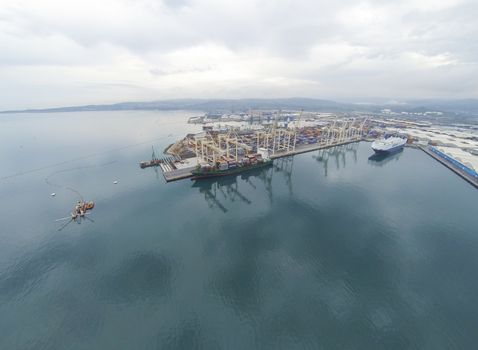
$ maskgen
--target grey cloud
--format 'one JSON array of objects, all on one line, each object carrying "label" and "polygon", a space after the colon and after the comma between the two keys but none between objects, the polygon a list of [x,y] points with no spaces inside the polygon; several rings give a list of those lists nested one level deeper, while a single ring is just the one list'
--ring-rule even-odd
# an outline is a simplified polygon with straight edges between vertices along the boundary
[{"label": "grey cloud", "polygon": [[162,76],[179,74],[192,73],[198,73],[206,72],[210,71],[214,69],[214,66],[210,65],[206,65],[208,66],[198,67],[192,67],[184,69],[163,69],[156,67],[152,69],[149,71],[152,75],[157,76]]},{"label": "grey cloud", "polygon": [[173,8],[180,8],[186,6],[187,6],[191,3],[190,2],[189,0],[164,0],[164,2],[168,7]]},{"label": "grey cloud", "polygon": [[[100,1],[20,0],[16,2],[3,2],[0,6],[0,90],[9,92],[0,98],[0,109],[29,107],[22,104],[29,100],[36,108],[39,102],[51,105],[65,105],[51,96],[60,96],[68,101],[82,102],[94,97],[94,102],[139,98],[144,91],[144,98],[219,97],[289,96],[328,97],[342,96],[415,97],[475,97],[478,92],[478,25],[475,18],[478,11],[478,3],[471,0],[439,0],[427,2],[380,0],[375,1],[285,0],[248,0],[229,2],[218,0],[112,0]],[[85,86],[89,84],[112,88],[89,93]],[[25,99],[24,93],[33,94]],[[42,91],[34,93],[42,85]]]}]

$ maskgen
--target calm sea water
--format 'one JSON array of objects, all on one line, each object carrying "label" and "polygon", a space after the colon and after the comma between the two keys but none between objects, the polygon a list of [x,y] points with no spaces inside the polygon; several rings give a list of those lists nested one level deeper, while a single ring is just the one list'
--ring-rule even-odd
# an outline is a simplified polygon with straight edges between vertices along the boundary
[{"label": "calm sea water", "polygon": [[[150,158],[152,144],[159,151],[184,134],[199,129],[185,123],[191,112],[116,112],[108,113],[21,114],[0,116],[0,349],[454,349],[473,349],[478,341],[478,191],[425,154],[412,148],[380,161],[370,159],[370,144],[361,143],[276,161],[272,168],[214,181],[194,182],[187,180],[168,184],[152,169],[139,169],[138,161]],[[67,215],[79,197],[97,202],[90,221],[73,223],[58,231],[62,223],[53,221]]]}]

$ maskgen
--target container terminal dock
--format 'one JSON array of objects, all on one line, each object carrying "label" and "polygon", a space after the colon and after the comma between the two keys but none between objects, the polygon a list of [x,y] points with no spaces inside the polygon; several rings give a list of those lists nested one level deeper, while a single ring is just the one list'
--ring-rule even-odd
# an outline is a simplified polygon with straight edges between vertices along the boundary
[{"label": "container terminal dock", "polygon": [[233,120],[232,125],[212,123],[207,117],[200,117],[188,121],[192,123],[198,123],[198,118],[203,122],[203,132],[187,135],[182,139],[171,145],[164,152],[168,155],[159,159],[153,152],[152,160],[139,163],[142,168],[153,166],[160,167],[166,182],[194,177],[193,172],[199,165],[216,164],[233,167],[241,162],[251,154],[266,150],[270,160],[347,144],[360,141],[371,141],[387,135],[395,135],[407,138],[407,146],[420,149],[460,176],[478,189],[478,133],[472,128],[465,129],[454,127],[435,126],[429,123],[384,118],[380,119],[370,115],[346,115],[340,116],[329,113],[318,113],[314,116],[309,112],[296,111],[283,113],[279,112],[271,113],[266,122],[243,123],[234,116],[220,119]]},{"label": "container terminal dock", "polygon": [[207,129],[199,134],[190,134],[169,147],[165,152],[171,156],[159,159],[153,153],[152,161],[144,161],[140,163],[140,167],[160,166],[164,177],[167,182],[193,177],[193,172],[197,166],[205,166],[219,163],[219,167],[231,168],[251,159],[255,161],[251,154],[267,152],[267,158],[274,159],[346,144],[362,140],[367,122],[367,118],[335,120],[329,124],[318,126],[300,126],[301,116],[295,122],[280,126],[277,121],[263,128],[258,129],[224,128],[220,130],[213,130]]}]

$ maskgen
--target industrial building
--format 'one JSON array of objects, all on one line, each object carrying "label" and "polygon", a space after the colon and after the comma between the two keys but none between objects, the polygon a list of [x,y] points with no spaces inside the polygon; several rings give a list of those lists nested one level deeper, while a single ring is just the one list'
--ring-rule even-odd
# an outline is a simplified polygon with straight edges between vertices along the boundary
[{"label": "industrial building", "polygon": [[478,156],[470,154],[470,153],[461,149],[452,147],[436,146],[431,148],[432,151],[441,156],[470,175],[476,177],[478,180]]}]

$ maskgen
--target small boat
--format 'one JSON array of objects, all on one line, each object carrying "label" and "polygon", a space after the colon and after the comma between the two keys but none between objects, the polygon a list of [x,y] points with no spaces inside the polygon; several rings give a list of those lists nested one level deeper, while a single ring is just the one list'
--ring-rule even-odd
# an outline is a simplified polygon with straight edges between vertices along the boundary
[{"label": "small boat", "polygon": [[75,207],[71,214],[72,219],[75,220],[79,217],[84,217],[87,213],[87,211],[91,210],[94,208],[95,204],[94,202],[85,202],[79,201],[77,205]]},{"label": "small boat", "polygon": [[65,224],[58,229],[60,231],[64,229],[69,224],[74,221],[75,222],[80,223],[82,218],[83,219],[87,219],[90,221],[94,222],[95,221],[91,219],[86,216],[95,206],[95,203],[91,201],[87,202],[85,202],[82,200],[77,202],[77,204],[72,211],[69,216],[55,220],[55,222],[61,221],[68,220]]}]

